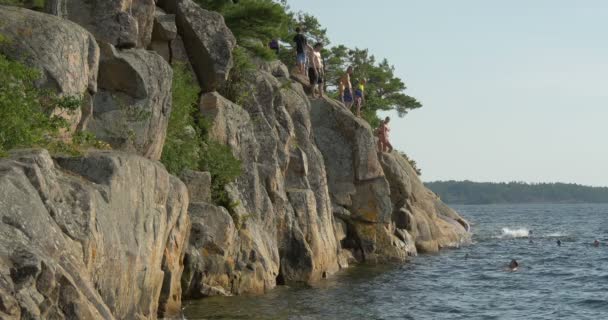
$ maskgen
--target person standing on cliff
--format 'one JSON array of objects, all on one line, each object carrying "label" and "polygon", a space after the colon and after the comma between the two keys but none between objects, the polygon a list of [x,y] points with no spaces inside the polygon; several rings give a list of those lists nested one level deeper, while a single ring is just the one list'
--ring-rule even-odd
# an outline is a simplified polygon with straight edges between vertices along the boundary
[{"label": "person standing on cliff", "polygon": [[298,70],[300,74],[305,75],[306,54],[305,52],[307,44],[307,40],[300,27],[297,27],[296,30],[297,33],[293,40],[296,45],[296,61]]},{"label": "person standing on cliff", "polygon": [[347,109],[351,110],[353,103],[353,93],[351,80],[351,76],[353,73],[353,67],[349,66],[346,71],[344,75],[340,78],[339,85],[339,89],[341,100]]},{"label": "person standing on cliff", "polygon": [[365,98],[365,90],[366,80],[362,78],[359,82],[357,87],[355,91],[355,95],[356,113],[357,117],[361,117],[361,112],[360,112],[363,102],[364,104]]},{"label": "person standing on cliff", "polygon": [[321,56],[322,44],[317,42],[314,47],[307,44],[308,62],[309,63],[308,74],[311,87],[311,93],[313,98],[317,97],[315,93],[318,89],[319,94],[318,98],[322,98],[323,94],[324,70],[323,61]]},{"label": "person standing on cliff", "polygon": [[393,148],[389,141],[389,135],[390,129],[389,127],[390,117],[386,117],[383,121],[382,120],[378,129],[378,136],[379,142],[378,146],[379,148],[379,152],[389,152],[389,153],[393,151]]}]

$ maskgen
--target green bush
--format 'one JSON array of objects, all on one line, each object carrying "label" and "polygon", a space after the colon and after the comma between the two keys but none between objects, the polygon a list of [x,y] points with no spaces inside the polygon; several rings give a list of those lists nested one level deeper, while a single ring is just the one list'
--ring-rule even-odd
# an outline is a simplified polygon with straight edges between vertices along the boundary
[{"label": "green bush", "polygon": [[236,104],[243,105],[251,97],[251,93],[249,86],[252,79],[255,68],[251,58],[246,50],[241,47],[237,47],[233,52],[233,58],[234,64],[227,81],[218,91],[223,96]]},{"label": "green bush", "polygon": [[161,159],[161,161],[166,167],[168,171],[174,174],[179,174],[185,169],[197,169],[200,160],[202,139],[199,129],[195,122],[195,116],[198,110],[197,103],[200,89],[191,73],[183,64],[174,65],[172,96],[173,101],[172,106],[172,110],[167,130],[167,135]]},{"label": "green bush", "polygon": [[211,173],[212,179],[212,184],[211,188],[213,202],[230,210],[234,206],[225,190],[225,186],[233,181],[242,174],[241,161],[233,156],[231,149],[227,146],[214,141],[208,141],[204,146],[200,164],[203,170]]},{"label": "green bush", "polygon": [[60,133],[68,128],[68,123],[60,116],[66,112],[72,112],[80,107],[81,101],[76,97],[59,97],[55,93],[36,88],[34,83],[40,76],[39,72],[18,62],[10,60],[0,54],[0,118],[3,124],[0,128],[0,152],[5,153],[14,148],[37,147],[50,148],[61,144],[59,137]]},{"label": "green bush", "polygon": [[200,117],[197,106],[200,90],[192,75],[184,65],[175,65],[173,83],[173,105],[167,131],[167,136],[162,154],[161,161],[166,167],[168,171],[174,174],[179,174],[185,169],[210,172],[212,179],[212,200],[218,205],[223,206],[230,210],[233,205],[230,201],[224,187],[241,175],[241,162],[234,157],[229,147],[211,140],[207,133],[208,124],[206,120]]},{"label": "green bush", "polygon": [[43,9],[45,6],[45,0],[0,0],[0,5],[11,5],[25,7],[31,9]]}]

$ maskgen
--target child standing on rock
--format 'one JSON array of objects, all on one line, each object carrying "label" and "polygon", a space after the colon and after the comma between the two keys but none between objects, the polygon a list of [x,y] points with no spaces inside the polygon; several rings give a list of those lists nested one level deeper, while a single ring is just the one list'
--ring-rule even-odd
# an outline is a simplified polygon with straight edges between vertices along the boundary
[{"label": "child standing on rock", "polygon": [[361,112],[360,112],[362,105],[365,100],[365,89],[366,81],[365,79],[361,79],[355,91],[355,95],[356,113],[357,117],[361,117]]}]

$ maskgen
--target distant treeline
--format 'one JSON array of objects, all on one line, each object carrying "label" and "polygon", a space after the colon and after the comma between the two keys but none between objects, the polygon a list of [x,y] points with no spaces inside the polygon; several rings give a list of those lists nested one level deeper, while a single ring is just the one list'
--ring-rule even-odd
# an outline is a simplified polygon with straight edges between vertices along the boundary
[{"label": "distant treeline", "polygon": [[532,184],[519,182],[499,183],[495,183],[464,181],[438,181],[425,183],[425,185],[441,197],[444,202],[451,204],[490,204],[513,203],[608,203],[608,187],[592,187],[575,184],[557,183],[538,183]]}]

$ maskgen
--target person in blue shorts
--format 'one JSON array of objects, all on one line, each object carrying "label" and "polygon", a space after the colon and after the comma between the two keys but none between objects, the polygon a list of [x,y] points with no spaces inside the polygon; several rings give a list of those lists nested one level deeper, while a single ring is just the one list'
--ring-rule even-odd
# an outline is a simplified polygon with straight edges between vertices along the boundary
[{"label": "person in blue shorts", "polygon": [[297,27],[296,30],[297,34],[293,40],[296,45],[296,61],[298,70],[300,74],[305,75],[306,58],[306,54],[307,40],[300,27]]}]

